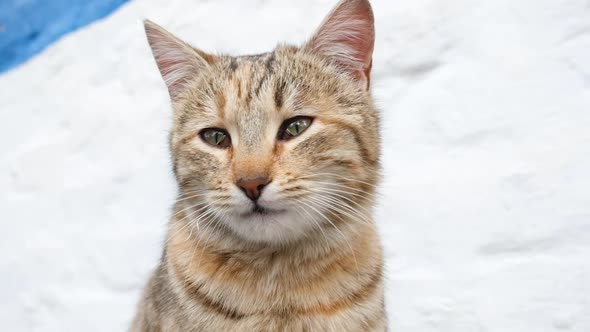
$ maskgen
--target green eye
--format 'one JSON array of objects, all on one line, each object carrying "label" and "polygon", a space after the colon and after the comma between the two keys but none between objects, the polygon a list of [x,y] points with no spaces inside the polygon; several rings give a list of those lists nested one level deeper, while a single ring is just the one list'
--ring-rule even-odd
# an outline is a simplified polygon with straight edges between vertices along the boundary
[{"label": "green eye", "polygon": [[299,116],[286,120],[281,127],[281,131],[279,133],[279,139],[284,140],[288,140],[301,134],[311,125],[313,118],[303,116]]},{"label": "green eye", "polygon": [[200,135],[203,140],[210,145],[222,148],[226,148],[231,145],[231,141],[229,135],[226,131],[222,129],[212,128],[208,128],[201,131]]}]

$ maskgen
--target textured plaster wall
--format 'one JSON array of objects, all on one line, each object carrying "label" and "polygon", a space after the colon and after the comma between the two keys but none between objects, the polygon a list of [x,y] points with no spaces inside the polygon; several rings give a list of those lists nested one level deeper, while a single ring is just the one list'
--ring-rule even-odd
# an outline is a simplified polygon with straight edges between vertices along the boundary
[{"label": "textured plaster wall", "polygon": [[[387,294],[391,331],[508,332],[590,331],[590,2],[586,0],[423,0],[403,1],[373,0],[378,29],[374,66],[374,93],[383,115],[383,178],[377,215],[387,255]],[[0,317],[3,331],[124,331],[132,315],[139,291],[158,259],[170,205],[176,194],[165,145],[170,117],[167,95],[143,36],[141,19],[150,18],[207,51],[254,53],[270,49],[277,41],[301,42],[311,33],[334,2],[326,0],[266,1],[135,0],[108,18],[67,36],[24,65],[0,76]]]}]

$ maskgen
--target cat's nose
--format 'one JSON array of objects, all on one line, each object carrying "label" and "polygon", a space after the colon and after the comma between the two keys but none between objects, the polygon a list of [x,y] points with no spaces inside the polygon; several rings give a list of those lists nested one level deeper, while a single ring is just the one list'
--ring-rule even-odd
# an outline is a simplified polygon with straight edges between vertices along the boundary
[{"label": "cat's nose", "polygon": [[259,177],[257,178],[242,178],[237,181],[237,185],[251,200],[256,201],[260,196],[264,187],[271,181],[265,177]]}]

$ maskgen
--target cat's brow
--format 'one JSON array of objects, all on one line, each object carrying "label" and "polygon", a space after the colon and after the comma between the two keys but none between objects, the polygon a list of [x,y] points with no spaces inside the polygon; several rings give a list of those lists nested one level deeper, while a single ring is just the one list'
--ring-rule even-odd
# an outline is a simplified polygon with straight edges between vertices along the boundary
[{"label": "cat's brow", "polygon": [[277,110],[279,110],[282,108],[284,99],[284,95],[286,88],[286,81],[282,80],[277,84],[275,84],[274,97],[275,105]]}]

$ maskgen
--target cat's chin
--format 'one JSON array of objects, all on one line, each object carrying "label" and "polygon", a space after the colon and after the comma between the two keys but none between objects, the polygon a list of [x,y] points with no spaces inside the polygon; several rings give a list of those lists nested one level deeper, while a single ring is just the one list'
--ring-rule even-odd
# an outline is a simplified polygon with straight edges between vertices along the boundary
[{"label": "cat's chin", "polygon": [[227,221],[228,226],[239,236],[245,240],[252,242],[279,245],[295,242],[305,236],[311,230],[307,222],[301,220],[301,216],[293,211],[285,210],[275,210],[263,209],[261,210],[254,210],[244,213],[237,214]]}]

